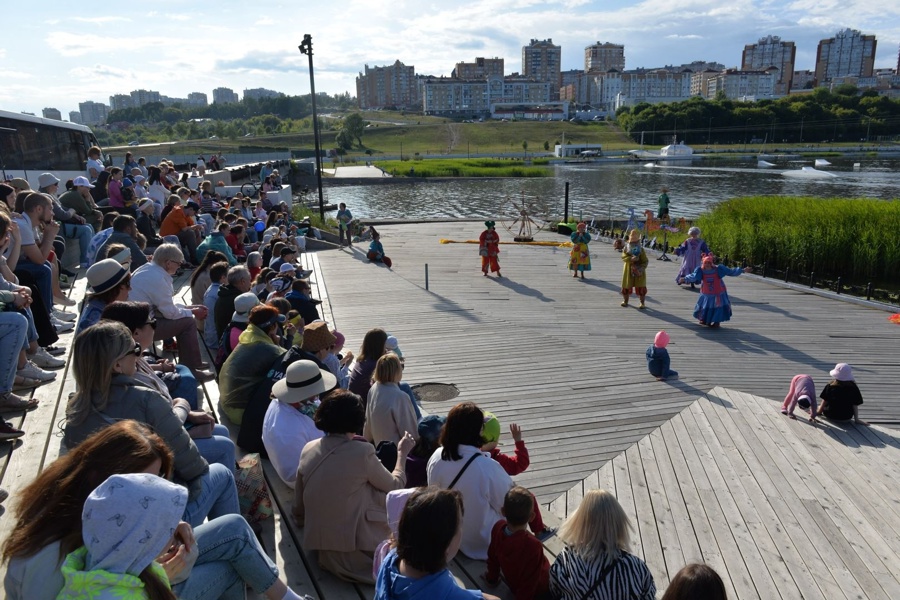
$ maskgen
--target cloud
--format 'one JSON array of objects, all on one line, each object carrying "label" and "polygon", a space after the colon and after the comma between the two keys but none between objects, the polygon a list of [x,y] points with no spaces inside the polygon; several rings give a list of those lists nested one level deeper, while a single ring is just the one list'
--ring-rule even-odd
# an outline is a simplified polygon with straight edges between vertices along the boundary
[{"label": "cloud", "polygon": [[45,39],[48,46],[60,54],[67,57],[75,57],[93,53],[107,54],[118,51],[137,51],[143,48],[164,47],[168,41],[164,38],[146,37],[126,35],[116,36],[70,33],[72,32],[50,32]]},{"label": "cloud", "polygon": [[96,17],[73,17],[72,20],[85,23],[96,24],[104,24],[112,22],[132,22],[132,19],[119,16],[100,16]]},{"label": "cloud", "polygon": [[13,79],[32,79],[35,77],[31,74],[27,73],[21,71],[9,70],[0,69],[0,80]]},{"label": "cloud", "polygon": [[703,39],[703,36],[695,34],[689,34],[685,35],[677,34],[671,34],[664,37],[667,39]]},{"label": "cloud", "polygon": [[106,65],[96,64],[97,65],[86,67],[76,67],[69,70],[69,74],[76,79],[87,79],[91,80],[104,79],[124,79],[131,78],[133,73],[130,71]]}]

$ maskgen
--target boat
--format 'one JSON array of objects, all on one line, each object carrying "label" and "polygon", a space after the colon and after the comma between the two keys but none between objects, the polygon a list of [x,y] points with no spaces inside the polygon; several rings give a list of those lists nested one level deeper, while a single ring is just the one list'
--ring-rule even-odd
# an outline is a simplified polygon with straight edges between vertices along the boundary
[{"label": "boat", "polygon": [[628,151],[634,159],[649,160],[691,160],[695,158],[693,148],[687,145],[682,141],[678,143],[677,138],[673,138],[673,143],[666,146],[657,151],[643,150],[643,133],[642,133],[640,149]]},{"label": "boat", "polygon": [[763,168],[771,168],[777,166],[773,163],[769,162],[765,160],[758,160],[757,166]]},{"label": "boat", "polygon": [[805,166],[798,170],[785,171],[780,174],[790,178],[811,179],[828,179],[837,177],[835,174],[828,172],[818,170],[813,167]]},{"label": "boat", "polygon": [[830,162],[824,159],[815,159],[814,166],[816,167],[820,167],[831,166]]}]

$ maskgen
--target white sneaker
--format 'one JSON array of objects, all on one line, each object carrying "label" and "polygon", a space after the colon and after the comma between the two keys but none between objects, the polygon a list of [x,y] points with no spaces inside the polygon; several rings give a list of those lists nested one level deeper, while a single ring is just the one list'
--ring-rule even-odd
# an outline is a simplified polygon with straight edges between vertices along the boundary
[{"label": "white sneaker", "polygon": [[54,327],[57,333],[62,333],[73,330],[75,327],[75,323],[62,321],[55,317],[51,315],[50,319],[51,323]]},{"label": "white sneaker", "polygon": [[34,355],[29,356],[29,360],[35,364],[38,367],[45,369],[57,369],[65,366],[66,362],[64,359],[53,357],[44,349],[39,347],[37,351]]},{"label": "white sneaker", "polygon": [[76,313],[69,312],[60,309],[52,310],[52,316],[56,317],[58,320],[66,322],[74,322],[79,317]]},{"label": "white sneaker", "polygon": [[34,379],[41,381],[50,381],[56,378],[57,374],[53,372],[43,370],[30,360],[28,360],[23,368],[17,370],[17,375]]}]

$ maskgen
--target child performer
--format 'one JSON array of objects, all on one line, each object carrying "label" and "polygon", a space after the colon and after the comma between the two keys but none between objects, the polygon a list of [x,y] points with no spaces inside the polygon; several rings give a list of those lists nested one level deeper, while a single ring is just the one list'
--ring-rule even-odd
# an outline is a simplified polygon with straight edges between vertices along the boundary
[{"label": "child performer", "polygon": [[339,243],[342,247],[344,235],[346,234],[348,247],[352,247],[352,233],[350,230],[350,224],[352,220],[352,213],[347,207],[345,203],[340,203],[336,217],[338,221],[339,229]]},{"label": "child performer", "polygon": [[582,280],[584,277],[584,272],[591,270],[590,254],[588,249],[588,245],[591,240],[591,236],[586,230],[586,222],[578,223],[576,232],[571,234],[571,240],[574,245],[570,253],[570,258],[568,268],[573,271],[573,277],[577,278],[580,271]]},{"label": "child performer", "polygon": [[[514,440],[516,449],[513,457],[499,452],[498,446],[501,430],[499,420],[491,412],[485,412],[484,428],[482,434],[484,443],[481,447],[481,451],[490,453],[492,459],[499,463],[506,473],[512,477],[525,471],[530,464],[529,455],[521,434],[521,428],[515,423],[510,423],[510,431]],[[543,541],[555,533],[554,529],[546,527],[542,519],[539,506],[536,499],[532,495],[533,507],[533,514],[528,523],[534,535]]]},{"label": "child performer", "polygon": [[627,246],[623,249],[622,258],[624,263],[621,293],[624,299],[620,306],[627,307],[632,291],[638,294],[640,301],[639,309],[645,309],[645,300],[647,292],[646,281],[646,269],[649,261],[640,242],[641,237],[638,229],[633,229],[630,233]]},{"label": "child performer", "polygon": [[383,247],[380,241],[380,234],[373,229],[372,232],[372,242],[370,243],[369,250],[367,253],[367,258],[373,262],[380,262],[384,264],[390,269],[392,265],[391,259],[385,256]]},{"label": "child performer", "polygon": [[693,273],[679,280],[683,282],[694,283],[701,283],[701,295],[697,302],[693,315],[701,325],[707,325],[714,328],[719,326],[723,322],[730,320],[732,314],[731,305],[723,279],[726,276],[736,276],[752,271],[751,267],[742,268],[738,267],[731,269],[722,265],[714,265],[715,256],[710,253],[702,256],[701,265]]},{"label": "child performer", "polygon": [[868,425],[865,421],[860,420],[858,414],[858,406],[862,404],[863,400],[858,387],[854,380],[851,366],[846,363],[838,363],[830,373],[833,379],[822,391],[820,395],[822,402],[820,413],[830,420],[839,421],[848,421],[852,419],[855,424]]},{"label": "child performer", "polygon": [[657,333],[653,342],[646,351],[646,355],[649,373],[656,377],[658,381],[664,381],[670,379],[678,379],[678,373],[670,369],[670,359],[666,347],[670,340],[669,334],[663,330]]},{"label": "child performer", "polygon": [[487,276],[489,266],[491,272],[496,272],[497,276],[501,277],[498,259],[500,238],[495,229],[495,221],[485,221],[486,230],[479,236],[479,254],[481,257],[482,269],[484,276]]},{"label": "child performer", "polygon": [[815,424],[817,413],[817,400],[815,392],[815,387],[813,379],[809,375],[799,374],[792,378],[789,390],[781,408],[781,413],[795,420],[794,411],[798,404],[803,410],[809,410],[810,414],[809,421]]},{"label": "child performer", "polygon": [[[682,262],[681,267],[676,277],[676,284],[681,279],[694,272],[695,269],[700,266],[702,255],[710,252],[710,251],[705,241],[699,238],[701,231],[698,227],[691,227],[688,231],[689,237],[673,251],[678,256],[682,257]],[[691,289],[695,289],[695,284],[691,283]]]},{"label": "child performer", "polygon": [[543,599],[549,597],[549,562],[544,554],[541,542],[527,531],[527,524],[533,512],[532,495],[527,489],[515,485],[506,494],[502,511],[505,518],[498,521],[493,527],[488,551],[487,570],[482,577],[491,585],[499,583],[501,573],[517,600]]}]

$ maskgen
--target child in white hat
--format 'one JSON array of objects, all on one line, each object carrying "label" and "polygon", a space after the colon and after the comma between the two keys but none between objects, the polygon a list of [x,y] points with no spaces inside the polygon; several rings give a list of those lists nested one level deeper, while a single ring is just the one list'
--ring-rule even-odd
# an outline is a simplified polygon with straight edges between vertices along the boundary
[{"label": "child in white hat", "polygon": [[820,413],[830,420],[839,421],[848,421],[852,419],[854,423],[864,425],[869,424],[859,419],[858,412],[858,406],[863,404],[861,393],[854,379],[851,366],[846,363],[839,363],[829,372],[833,379],[822,391],[820,395],[822,402]]}]

